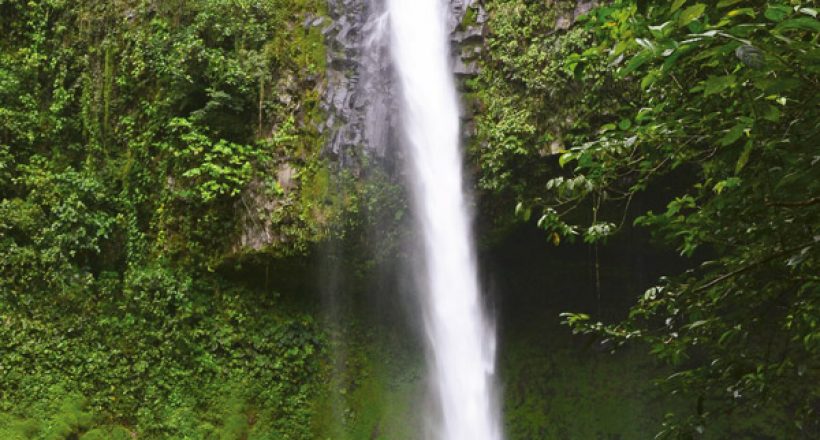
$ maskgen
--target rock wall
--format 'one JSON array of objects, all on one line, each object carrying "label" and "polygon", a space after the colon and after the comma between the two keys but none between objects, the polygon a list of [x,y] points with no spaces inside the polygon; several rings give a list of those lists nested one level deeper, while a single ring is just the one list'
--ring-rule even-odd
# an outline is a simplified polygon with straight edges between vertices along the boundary
[{"label": "rock wall", "polygon": [[388,157],[388,147],[392,142],[396,118],[396,112],[393,103],[391,71],[387,33],[387,18],[381,0],[328,0],[329,22],[312,23],[311,25],[321,25],[327,47],[327,80],[322,107],[327,114],[326,120],[320,128],[327,138],[326,153],[343,167],[356,169],[361,165],[362,153],[377,158]]},{"label": "rock wall", "polygon": [[[365,178],[369,166],[378,167],[399,182],[402,168],[397,98],[389,41],[389,18],[384,0],[327,0],[327,15],[308,15],[301,23],[306,29],[321,33],[324,40],[326,57],[325,80],[320,82],[321,110],[325,117],[318,126],[325,143],[323,153],[334,167],[350,172],[359,179]],[[487,10],[492,10],[493,0],[449,0],[450,16],[449,25],[454,73],[465,91],[462,116],[464,143],[468,146],[476,132],[476,119],[480,118],[481,104],[464,86],[464,81],[479,74],[484,59],[488,54],[487,39],[491,32],[492,18]],[[298,204],[294,179],[297,174],[291,165],[284,163],[274,172],[284,195],[272,198],[260,181],[252,182],[237,208],[242,214],[242,232],[234,251],[250,250],[261,251],[276,243],[286,242],[290,238],[279,229],[291,220],[271,221],[295,209],[293,204]],[[559,12],[551,29],[555,31],[570,28],[580,15],[590,10],[597,2],[593,0],[579,0],[553,4]]]},{"label": "rock wall", "polygon": [[[328,49],[327,83],[324,92],[323,109],[327,114],[326,120],[320,128],[327,138],[326,153],[341,166],[350,169],[359,169],[365,157],[393,164],[402,157],[398,147],[397,112],[394,75],[389,52],[389,20],[383,0],[328,0],[329,20],[319,19],[306,21],[305,26],[321,26]],[[478,59],[482,50],[487,14],[477,0],[451,0],[450,24],[454,70],[461,79],[478,73]]]}]

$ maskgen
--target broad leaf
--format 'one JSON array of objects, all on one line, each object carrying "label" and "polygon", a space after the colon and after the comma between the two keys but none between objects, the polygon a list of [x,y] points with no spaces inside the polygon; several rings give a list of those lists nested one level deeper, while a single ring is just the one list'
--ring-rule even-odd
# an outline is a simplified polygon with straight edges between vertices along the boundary
[{"label": "broad leaf", "polygon": [[808,17],[801,17],[797,18],[788,20],[782,22],[777,26],[776,30],[780,31],[787,30],[803,30],[815,32],[820,32],[820,22],[816,19]]},{"label": "broad leaf", "polygon": [[719,145],[723,146],[727,146],[732,144],[736,142],[742,136],[743,132],[747,129],[747,125],[744,123],[739,123],[733,127],[718,141]]},{"label": "broad leaf", "polygon": [[709,96],[714,94],[718,94],[730,87],[735,85],[736,81],[735,75],[727,75],[723,76],[714,76],[707,79],[704,84],[704,96]]},{"label": "broad leaf", "polygon": [[618,71],[617,76],[622,78],[628,75],[634,71],[639,68],[653,57],[652,52],[648,50],[644,50],[632,58],[626,66]]},{"label": "broad leaf", "polygon": [[789,14],[792,10],[788,6],[782,5],[772,5],[767,8],[764,14],[765,17],[770,20],[775,22],[779,22],[785,19]]},{"label": "broad leaf", "polygon": [[716,7],[720,9],[728,7],[738,3],[745,0],[722,0],[717,3]]},{"label": "broad leaf", "polygon": [[700,3],[694,5],[689,7],[682,11],[678,19],[678,24],[681,26],[685,26],[698,19],[704,14],[707,5]]},{"label": "broad leaf", "polygon": [[735,174],[739,174],[747,164],[750,158],[753,148],[753,143],[750,139],[746,144],[736,164],[735,170]]}]

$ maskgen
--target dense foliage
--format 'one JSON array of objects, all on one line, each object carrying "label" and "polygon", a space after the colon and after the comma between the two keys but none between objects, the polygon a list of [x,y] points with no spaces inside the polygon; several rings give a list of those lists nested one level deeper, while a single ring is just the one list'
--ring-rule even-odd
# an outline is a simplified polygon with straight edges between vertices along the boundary
[{"label": "dense foliage", "polygon": [[316,131],[320,85],[325,59],[320,30],[303,28],[303,20],[324,10],[320,1],[124,1],[0,0],[0,219],[0,414],[0,437],[5,438],[167,438],[310,438],[311,399],[318,385],[322,339],[308,311],[288,308],[276,289],[301,273],[293,270],[271,271],[270,280],[251,287],[228,280],[221,268],[248,251],[239,237],[262,235],[252,246],[273,256],[297,255],[322,236],[342,208],[340,199],[328,198],[329,177],[321,155],[322,139]]},{"label": "dense foliage", "polygon": [[[317,325],[317,298],[303,298],[316,287],[302,284],[320,270],[304,254],[333,231],[357,232],[343,242],[326,291],[374,271],[374,260],[394,258],[406,237],[404,193],[381,175],[364,182],[330,167],[322,153],[320,100],[326,68],[322,28],[304,25],[324,15],[324,0],[0,0],[0,439],[193,439],[414,438],[423,364],[416,347],[404,346],[395,321],[384,332],[338,311],[335,325]],[[689,270],[661,279],[642,295],[623,323],[579,312],[563,315],[574,330],[600,339],[606,351],[632,342],[668,365],[660,387],[677,397],[650,408],[643,381],[644,358],[629,349],[606,361],[585,353],[521,337],[500,361],[511,438],[641,435],[662,411],[666,416],[659,438],[814,438],[820,435],[820,277],[820,193],[818,113],[819,25],[815,2],[798,0],[611,0],[581,16],[578,1],[483,0],[489,16],[484,48],[470,38],[467,50],[481,54],[481,73],[464,84],[477,129],[470,147],[485,216],[504,226],[516,215],[539,226],[550,243],[584,242],[597,252],[613,235],[639,227],[681,255]],[[366,312],[392,321],[385,294]],[[475,27],[480,15],[474,3],[460,29]]]},{"label": "dense foliage", "polygon": [[[663,386],[692,403],[687,409],[671,411],[659,436],[677,438],[712,436],[728,425],[736,435],[766,434],[786,438],[809,438],[817,435],[820,370],[820,279],[818,275],[820,209],[818,90],[820,22],[811,1],[615,1],[592,11],[568,32],[555,31],[555,17],[541,20],[543,5],[501,0],[491,3],[491,50],[477,86],[487,112],[479,120],[479,143],[474,151],[482,165],[482,185],[490,191],[518,196],[517,213],[527,220],[532,214],[554,243],[579,237],[596,247],[633,222],[689,258],[691,270],[662,280],[642,296],[626,321],[612,325],[594,322],[588,314],[566,314],[566,319],[577,331],[605,337],[605,343],[639,341],[650,345],[653,355],[673,366],[675,373],[661,381]],[[550,141],[561,156],[557,162],[548,157]]]}]

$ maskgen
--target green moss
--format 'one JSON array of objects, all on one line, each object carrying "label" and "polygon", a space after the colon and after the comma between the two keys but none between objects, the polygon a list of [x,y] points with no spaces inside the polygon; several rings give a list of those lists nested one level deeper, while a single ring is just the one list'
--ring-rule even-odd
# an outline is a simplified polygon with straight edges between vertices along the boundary
[{"label": "green moss", "polygon": [[246,412],[245,403],[241,400],[234,398],[228,400],[226,407],[227,412],[223,418],[221,427],[217,432],[216,436],[218,440],[242,440],[248,437],[250,426]]},{"label": "green moss", "polygon": [[423,361],[419,354],[382,336],[366,335],[352,330],[338,348],[344,353],[344,363],[335,367],[329,366],[328,375],[328,385],[315,401],[316,414],[313,426],[313,436],[318,439],[349,440],[369,439],[380,440],[413,440],[418,438],[418,433],[423,426],[421,410],[424,388],[422,377]]},{"label": "green moss", "polygon": [[476,7],[468,7],[465,12],[464,16],[460,25],[463,30],[477,24],[478,13]]},{"label": "green moss", "polygon": [[87,407],[87,401],[72,393],[66,393],[63,387],[53,387],[50,391],[56,401],[44,401],[25,409],[18,407],[19,415],[4,414],[0,412],[0,438],[12,440],[69,440],[79,438],[83,440],[125,440],[125,438],[112,435],[112,428],[104,428],[90,429],[97,425],[95,416]]},{"label": "green moss", "polygon": [[510,440],[533,439],[642,438],[654,431],[663,419],[663,411],[652,402],[657,392],[646,379],[651,367],[643,356],[627,353],[616,356],[591,354],[584,355],[573,351],[559,350],[534,354],[531,346],[514,342],[503,361],[502,372],[504,377],[506,430]]},{"label": "green moss", "polygon": [[41,430],[41,424],[32,419],[23,419],[7,414],[0,413],[0,438],[11,440],[27,440],[34,439]]},{"label": "green moss", "polygon": [[322,74],[326,71],[326,47],[324,43],[324,36],[321,32],[321,29],[317,27],[311,27],[308,31],[304,39],[305,57],[302,66],[310,72]]},{"label": "green moss", "polygon": [[[667,410],[678,403],[662,395],[647,378],[660,373],[646,355],[639,351],[628,351],[614,355],[586,350],[574,344],[575,340],[565,329],[550,325],[535,325],[504,340],[499,356],[498,366],[505,434],[509,440],[624,439],[642,439],[656,432]],[[349,440],[370,439],[415,440],[424,423],[426,385],[422,352],[400,347],[388,338],[352,333],[346,334],[341,351],[344,363],[328,371],[328,384],[314,402],[313,438]]]},{"label": "green moss", "polygon": [[130,432],[122,427],[116,426],[112,427],[97,428],[91,430],[79,437],[79,440],[132,440],[133,438]]}]

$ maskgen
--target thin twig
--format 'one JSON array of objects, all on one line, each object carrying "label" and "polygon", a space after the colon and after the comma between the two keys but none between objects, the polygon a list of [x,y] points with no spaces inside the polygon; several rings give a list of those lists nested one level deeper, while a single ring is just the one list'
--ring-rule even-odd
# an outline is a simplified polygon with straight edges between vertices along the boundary
[{"label": "thin twig", "polygon": [[813,198],[801,201],[794,201],[772,202],[767,202],[765,206],[774,207],[804,207],[809,206],[820,203],[820,197],[813,197]]},{"label": "thin twig", "polygon": [[724,281],[761,265],[769,262],[772,260],[794,252],[803,249],[812,247],[820,243],[820,242],[815,241],[813,242],[790,248],[774,254],[768,257],[718,277],[707,283],[695,289],[695,292],[700,292],[708,289]]}]

